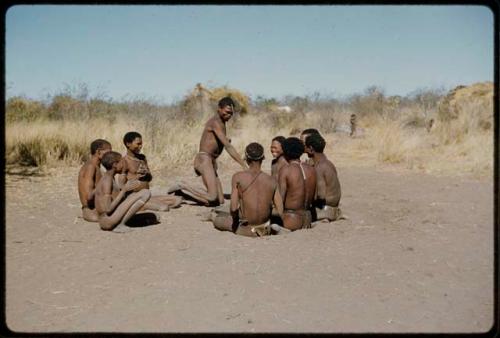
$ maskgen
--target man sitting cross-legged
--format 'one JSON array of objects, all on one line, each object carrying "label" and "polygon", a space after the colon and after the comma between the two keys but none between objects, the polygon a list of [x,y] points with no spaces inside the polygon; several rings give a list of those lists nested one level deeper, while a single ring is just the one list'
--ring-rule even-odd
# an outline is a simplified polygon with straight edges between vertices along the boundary
[{"label": "man sitting cross-legged", "polygon": [[82,215],[84,220],[91,222],[98,222],[98,215],[95,209],[94,196],[95,198],[95,188],[101,177],[100,163],[104,155],[108,152],[112,150],[111,144],[107,141],[102,139],[96,139],[91,143],[90,148],[91,155],[89,158],[81,168],[78,177],[78,190],[79,196],[82,206]]},{"label": "man sitting cross-legged", "polygon": [[283,222],[284,227],[290,230],[295,230],[311,227],[312,216],[310,211],[314,197],[316,188],[316,173],[313,167],[307,164],[300,162],[300,157],[304,151],[304,145],[301,140],[295,137],[289,137],[283,143],[283,149],[285,158],[289,164],[282,167],[279,173],[279,187],[281,195],[284,201]]},{"label": "man sitting cross-legged", "polygon": [[[138,132],[132,131],[133,132],[128,132],[124,135],[123,142],[128,152],[123,156],[124,162],[123,174],[118,176],[118,180],[121,185],[128,181],[138,180],[140,183],[139,187],[136,191],[143,189],[150,189],[149,181],[150,183],[152,180],[152,175],[147,163],[146,156],[141,153],[143,143],[142,136]],[[152,196],[143,208],[144,210],[165,211],[169,211],[170,208],[178,207],[182,202],[182,197],[165,194],[154,194],[152,191]]]},{"label": "man sitting cross-legged", "polygon": [[224,231],[231,231],[239,235],[254,237],[268,235],[272,233],[272,228],[276,232],[287,231],[285,229],[270,223],[271,212],[274,203],[281,216],[283,210],[281,197],[278,190],[276,180],[271,176],[261,171],[261,165],[264,158],[264,149],[259,143],[251,143],[246,147],[245,154],[245,159],[249,169],[234,174],[232,178],[232,185],[230,209],[231,214],[213,211],[211,215],[211,219],[217,229]]},{"label": "man sitting cross-legged", "polygon": [[317,186],[314,204],[317,217],[315,217],[313,212],[313,221],[325,219],[330,221],[334,221],[338,219],[342,218],[339,206],[341,195],[341,188],[335,165],[329,160],[323,152],[326,143],[322,136],[318,134],[310,134],[305,141],[306,146],[305,150],[309,158],[313,160],[315,169],[317,176]]},{"label": "man sitting cross-legged", "polygon": [[128,182],[116,193],[118,189],[115,187],[114,174],[121,173],[124,167],[124,163],[121,155],[115,151],[110,151],[103,156],[102,163],[107,170],[97,185],[95,191],[95,203],[99,224],[102,230],[113,230],[116,232],[124,232],[132,230],[124,224],[140,209],[141,209],[151,196],[150,190],[146,189],[134,192],[140,184],[138,180]]}]

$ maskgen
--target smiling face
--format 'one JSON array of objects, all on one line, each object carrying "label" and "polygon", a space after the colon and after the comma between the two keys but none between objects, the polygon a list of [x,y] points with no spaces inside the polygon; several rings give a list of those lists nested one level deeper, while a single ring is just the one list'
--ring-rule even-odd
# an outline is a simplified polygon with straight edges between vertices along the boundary
[{"label": "smiling face", "polygon": [[233,114],[234,114],[233,107],[229,105],[227,105],[222,108],[218,108],[218,113],[222,120],[226,122],[230,120]]},{"label": "smiling face", "polygon": [[281,143],[277,141],[272,141],[270,149],[273,158],[277,158],[283,154],[283,151]]},{"label": "smiling face", "polygon": [[132,153],[136,154],[140,154],[142,147],[142,139],[141,137],[137,137],[131,142],[126,144],[127,149],[131,151]]}]

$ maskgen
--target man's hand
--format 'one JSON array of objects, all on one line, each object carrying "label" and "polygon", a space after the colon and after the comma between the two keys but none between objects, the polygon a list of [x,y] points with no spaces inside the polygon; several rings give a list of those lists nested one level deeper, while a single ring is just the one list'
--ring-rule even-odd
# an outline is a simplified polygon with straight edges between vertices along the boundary
[{"label": "man's hand", "polygon": [[128,192],[128,191],[132,191],[140,187],[141,183],[140,181],[136,180],[131,180],[127,181],[123,189]]}]

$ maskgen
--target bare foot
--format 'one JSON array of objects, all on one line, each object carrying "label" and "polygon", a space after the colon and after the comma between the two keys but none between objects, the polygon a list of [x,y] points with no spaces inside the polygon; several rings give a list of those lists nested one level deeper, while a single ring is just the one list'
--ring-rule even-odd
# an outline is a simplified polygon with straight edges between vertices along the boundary
[{"label": "bare foot", "polygon": [[174,183],[174,184],[167,188],[167,193],[169,194],[173,193],[182,189],[182,184],[179,182]]},{"label": "bare foot", "polygon": [[270,225],[271,229],[275,231],[277,235],[281,235],[284,234],[289,233],[292,231],[288,229],[287,229],[276,224],[272,224]]},{"label": "bare foot", "polygon": [[127,226],[123,224],[120,224],[112,230],[113,232],[118,233],[124,233],[129,232],[134,230],[134,229]]}]

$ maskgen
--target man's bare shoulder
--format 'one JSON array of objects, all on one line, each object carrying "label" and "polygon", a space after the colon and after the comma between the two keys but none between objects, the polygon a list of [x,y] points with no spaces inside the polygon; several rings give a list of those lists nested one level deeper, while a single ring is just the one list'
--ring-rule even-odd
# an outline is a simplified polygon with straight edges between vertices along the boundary
[{"label": "man's bare shoulder", "polygon": [[97,169],[98,169],[96,165],[89,160],[82,166],[79,173],[80,173],[80,175],[87,177],[87,176],[92,177],[95,173]]}]

